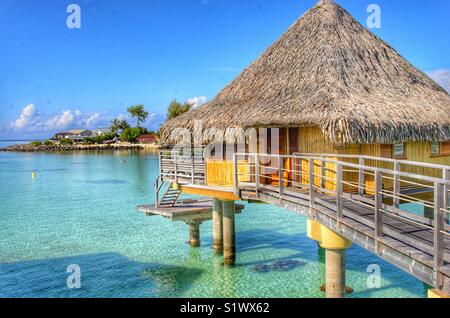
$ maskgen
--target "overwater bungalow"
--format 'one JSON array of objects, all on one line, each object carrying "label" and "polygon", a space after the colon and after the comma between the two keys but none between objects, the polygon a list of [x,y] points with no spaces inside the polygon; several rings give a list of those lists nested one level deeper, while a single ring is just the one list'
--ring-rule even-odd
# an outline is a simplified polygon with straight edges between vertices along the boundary
[{"label": "overwater bungalow", "polygon": [[[449,185],[450,180],[450,95],[424,73],[412,65],[388,44],[360,24],[344,9],[332,1],[322,0],[302,16],[271,46],[210,102],[167,122],[161,129],[161,141],[168,147],[160,154],[160,172],[155,184],[155,206],[146,208],[156,213],[168,208],[187,208],[178,205],[177,200],[182,193],[212,198],[211,208],[214,226],[214,247],[217,253],[223,252],[226,265],[235,263],[234,201],[260,202],[279,206],[308,217],[308,235],[326,249],[327,268],[326,291],[328,297],[343,297],[345,289],[345,251],[353,242],[434,287],[429,296],[450,295]],[[170,187],[165,194],[160,192],[164,183]],[[419,207],[419,213],[411,213],[411,206]],[[190,233],[199,233],[195,227]]]}]

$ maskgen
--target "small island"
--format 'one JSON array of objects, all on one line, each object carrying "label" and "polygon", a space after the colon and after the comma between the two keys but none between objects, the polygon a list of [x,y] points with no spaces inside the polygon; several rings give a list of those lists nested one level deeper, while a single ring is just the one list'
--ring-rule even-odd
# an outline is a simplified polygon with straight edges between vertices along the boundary
[{"label": "small island", "polygon": [[136,118],[137,123],[136,127],[132,127],[127,120],[122,118],[112,120],[110,127],[106,128],[99,128],[94,130],[80,129],[70,130],[56,133],[51,139],[40,141],[33,141],[27,144],[23,144],[11,145],[4,148],[0,148],[0,151],[9,152],[51,152],[74,151],[113,150],[150,150],[159,149],[159,136],[157,132],[150,131],[142,126],[149,114],[145,109],[144,105],[137,105],[128,108],[128,111],[133,118]]}]

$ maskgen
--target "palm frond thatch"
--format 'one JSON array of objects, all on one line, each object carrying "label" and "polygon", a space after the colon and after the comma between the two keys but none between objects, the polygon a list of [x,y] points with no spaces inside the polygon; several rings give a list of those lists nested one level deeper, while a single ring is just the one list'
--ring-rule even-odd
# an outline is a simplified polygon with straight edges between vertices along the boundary
[{"label": "palm frond thatch", "polygon": [[214,128],[285,127],[319,126],[323,132],[332,142],[345,143],[388,143],[392,142],[450,140],[450,95],[425,74],[413,66],[391,47],[356,21],[346,10],[329,0],[322,0],[289,28],[287,32],[227,86],[209,103],[166,123],[161,130],[163,143],[171,143],[171,132],[176,128],[193,129],[194,120],[202,120],[205,128]]}]

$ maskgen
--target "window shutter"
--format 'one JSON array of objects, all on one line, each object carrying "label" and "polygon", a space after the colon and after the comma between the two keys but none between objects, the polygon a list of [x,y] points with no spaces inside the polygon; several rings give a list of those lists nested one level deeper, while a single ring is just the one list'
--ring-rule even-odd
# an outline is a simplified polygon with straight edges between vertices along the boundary
[{"label": "window shutter", "polygon": [[392,145],[388,144],[381,144],[380,147],[380,156],[383,158],[392,158]]},{"label": "window shutter", "polygon": [[450,155],[450,141],[446,141],[448,142],[442,142],[441,145],[441,155]]}]

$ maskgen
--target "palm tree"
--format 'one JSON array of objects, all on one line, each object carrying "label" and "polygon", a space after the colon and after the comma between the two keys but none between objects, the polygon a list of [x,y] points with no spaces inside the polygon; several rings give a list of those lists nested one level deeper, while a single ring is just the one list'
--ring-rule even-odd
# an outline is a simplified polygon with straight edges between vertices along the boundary
[{"label": "palm tree", "polygon": [[128,112],[130,113],[132,117],[137,119],[137,127],[141,128],[141,123],[146,122],[144,121],[148,118],[149,114],[147,111],[145,111],[144,105],[136,105],[128,108]]},{"label": "palm tree", "polygon": [[170,104],[168,108],[167,119],[169,120],[177,117],[191,110],[193,105],[194,104],[184,103],[185,104],[179,103],[175,98]]}]

